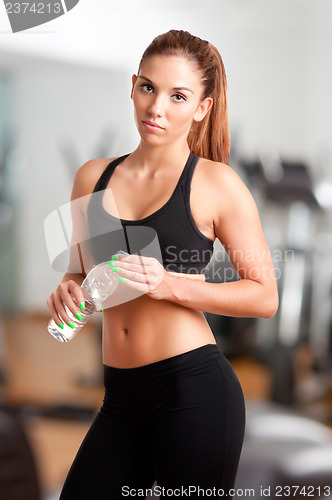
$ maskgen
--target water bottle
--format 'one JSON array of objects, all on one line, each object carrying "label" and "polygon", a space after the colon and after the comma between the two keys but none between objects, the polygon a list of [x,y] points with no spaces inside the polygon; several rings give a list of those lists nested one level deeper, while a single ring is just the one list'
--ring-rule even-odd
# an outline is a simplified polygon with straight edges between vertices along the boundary
[{"label": "water bottle", "polygon": [[[96,310],[100,307],[102,302],[108,298],[116,290],[120,279],[112,269],[114,262],[108,261],[100,264],[92,268],[82,283],[81,287],[84,298],[85,308],[79,311],[83,320],[78,320],[72,313],[64,303],[65,310],[74,325],[74,329],[62,321],[62,328],[56,324],[52,317],[48,324],[48,331],[55,339],[61,342],[67,342],[73,339],[87,322]],[[116,253],[126,254],[122,250]],[[74,296],[73,301],[76,303]]]}]

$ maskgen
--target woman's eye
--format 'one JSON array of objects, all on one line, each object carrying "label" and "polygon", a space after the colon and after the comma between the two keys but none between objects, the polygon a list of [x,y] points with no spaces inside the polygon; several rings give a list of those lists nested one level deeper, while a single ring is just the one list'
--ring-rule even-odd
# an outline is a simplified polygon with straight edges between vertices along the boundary
[{"label": "woman's eye", "polygon": [[180,94],[175,94],[174,97],[176,102],[181,102],[186,100],[185,96],[184,96]]},{"label": "woman's eye", "polygon": [[153,91],[153,89],[152,85],[148,84],[144,84],[140,86],[144,91],[150,92],[152,89]]}]

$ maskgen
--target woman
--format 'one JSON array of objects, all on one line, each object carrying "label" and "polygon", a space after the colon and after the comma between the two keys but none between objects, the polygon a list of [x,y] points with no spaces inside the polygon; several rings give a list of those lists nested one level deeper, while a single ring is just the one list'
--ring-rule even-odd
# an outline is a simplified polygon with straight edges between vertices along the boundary
[{"label": "woman", "polygon": [[[118,499],[127,496],[145,496],[156,480],[159,495],[201,497],[202,490],[213,489],[224,496],[234,487],[245,429],[245,409],[242,389],[232,366],[219,349],[203,312],[240,317],[273,317],[278,307],[278,294],[271,255],[264,237],[254,199],[239,177],[229,166],[229,137],[226,75],[220,54],[213,45],[185,31],[172,30],[155,38],[144,52],[137,74],[132,76],[132,93],[136,124],[141,140],[134,152],[116,159],[90,160],[77,171],[71,200],[102,192],[103,196],[99,210],[88,212],[90,232],[99,219],[110,224],[120,220],[123,228],[151,227],[157,233],[163,260],[129,251],[129,255],[118,254],[104,243],[104,256],[100,254],[101,245],[90,244],[94,263],[113,255],[115,271],[123,279],[116,290],[134,291],[137,295],[105,309],[103,316],[103,355],[105,390],[104,401],[79,450],[66,479],[60,500]],[[91,263],[86,256],[82,261],[82,273],[67,273],[58,288],[46,301],[56,323],[70,320],[64,309],[64,302],[74,314],[80,314],[72,295],[78,304],[84,300],[80,286]],[[204,277],[204,269],[212,256],[214,238],[220,239],[241,279],[230,283],[206,283]],[[105,196],[111,189],[119,216],[115,217]],[[83,219],[74,225],[82,227]]]}]

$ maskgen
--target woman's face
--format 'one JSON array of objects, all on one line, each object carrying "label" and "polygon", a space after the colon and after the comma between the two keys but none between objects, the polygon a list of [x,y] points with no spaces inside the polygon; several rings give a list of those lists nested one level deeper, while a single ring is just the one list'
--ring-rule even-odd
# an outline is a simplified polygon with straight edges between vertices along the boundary
[{"label": "woman's face", "polygon": [[193,121],[201,121],[204,117],[212,104],[212,98],[201,99],[203,88],[201,82],[201,74],[196,65],[181,56],[174,55],[168,56],[156,55],[150,57],[144,61],[137,76],[133,75],[132,80],[133,86],[131,95],[134,104],[135,122],[142,140],[152,145],[164,145],[181,139],[186,140]]}]

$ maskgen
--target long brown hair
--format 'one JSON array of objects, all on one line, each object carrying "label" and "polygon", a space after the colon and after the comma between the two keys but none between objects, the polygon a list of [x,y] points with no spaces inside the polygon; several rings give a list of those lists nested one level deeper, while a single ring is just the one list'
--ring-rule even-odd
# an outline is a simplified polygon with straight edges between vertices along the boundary
[{"label": "long brown hair", "polygon": [[198,68],[202,73],[203,99],[210,97],[214,100],[212,106],[202,121],[198,122],[193,121],[192,126],[187,139],[190,150],[199,156],[208,159],[229,164],[230,142],[230,137],[228,117],[227,84],[225,68],[220,54],[216,47],[207,41],[182,30],[171,30],[154,38],[144,52],[139,65],[138,73],[144,60],[155,55],[181,55],[196,63]]}]

